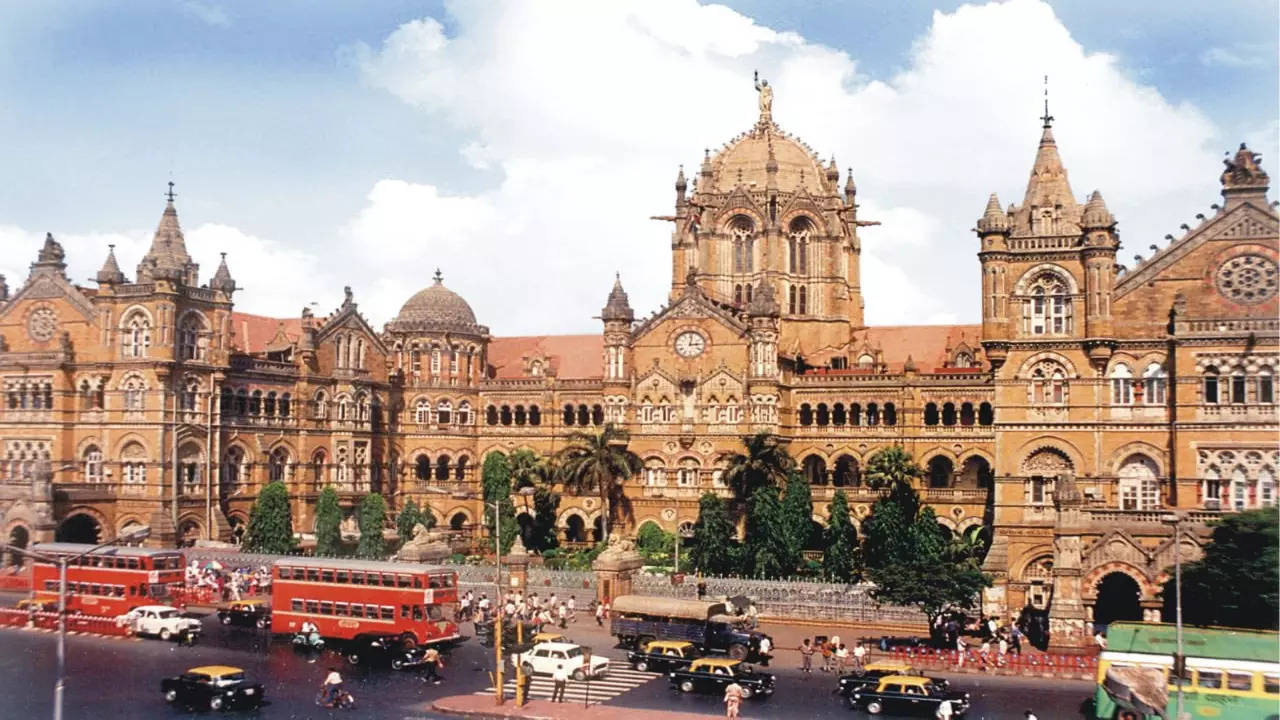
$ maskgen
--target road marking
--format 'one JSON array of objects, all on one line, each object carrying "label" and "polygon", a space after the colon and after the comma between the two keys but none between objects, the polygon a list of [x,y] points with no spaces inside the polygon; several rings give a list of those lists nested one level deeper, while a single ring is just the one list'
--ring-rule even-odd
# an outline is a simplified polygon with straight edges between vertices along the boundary
[{"label": "road marking", "polygon": [[[665,677],[663,674],[637,671],[629,668],[611,666],[605,678],[591,680],[588,687],[587,681],[577,681],[570,679],[565,689],[565,701],[570,702],[586,702],[589,698],[592,704],[603,703],[655,679]],[[549,675],[535,675],[530,683],[529,699],[549,700],[554,689],[554,683]],[[514,697],[516,686],[514,679],[509,679],[504,685],[504,690],[508,696]],[[491,685],[487,690],[474,691],[473,695],[494,695],[494,690]]]}]

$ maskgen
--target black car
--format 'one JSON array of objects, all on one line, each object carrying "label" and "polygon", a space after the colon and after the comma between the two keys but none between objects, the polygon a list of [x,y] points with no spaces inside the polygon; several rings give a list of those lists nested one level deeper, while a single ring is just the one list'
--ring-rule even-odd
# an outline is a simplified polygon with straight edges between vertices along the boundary
[{"label": "black car", "polygon": [[729,658],[703,658],[694,661],[687,669],[679,669],[669,672],[668,676],[671,687],[686,693],[723,693],[726,687],[735,682],[742,688],[742,698],[749,699],[754,697],[765,698],[771,696],[774,691],[775,679],[772,674],[755,671],[743,661]]},{"label": "black car", "polygon": [[344,656],[351,665],[368,665],[388,667],[397,670],[417,668],[424,664],[427,647],[405,647],[395,635],[385,637],[361,637],[350,642],[333,645],[334,649]]},{"label": "black car", "polygon": [[160,687],[167,702],[189,708],[199,708],[217,711],[231,709],[257,708],[264,702],[263,684],[248,682],[242,669],[228,666],[201,666],[193,668],[178,676],[163,679]]},{"label": "black car", "polygon": [[686,641],[655,640],[650,642],[641,650],[635,650],[628,653],[627,658],[633,668],[641,672],[650,671],[662,672],[687,668],[699,655],[696,646]]},{"label": "black car", "polygon": [[928,678],[919,676],[894,675],[881,678],[878,686],[856,689],[848,699],[849,706],[853,709],[861,709],[872,715],[884,713],[930,717],[934,717],[940,704],[945,701],[950,703],[953,716],[960,717],[967,713],[970,699],[968,693],[951,691],[937,686]]},{"label": "black car", "polygon": [[225,626],[233,625],[247,627],[253,627],[260,630],[269,627],[271,623],[271,611],[269,601],[261,598],[256,598],[223,603],[218,606],[217,615],[221,624]]},{"label": "black car", "polygon": [[[858,690],[876,688],[882,678],[892,675],[901,675],[920,676],[919,672],[908,663],[895,660],[885,660],[869,663],[860,670],[844,675],[839,678],[837,691],[842,697],[851,698],[854,692]],[[937,689],[948,690],[948,680],[941,678],[929,678]]]}]

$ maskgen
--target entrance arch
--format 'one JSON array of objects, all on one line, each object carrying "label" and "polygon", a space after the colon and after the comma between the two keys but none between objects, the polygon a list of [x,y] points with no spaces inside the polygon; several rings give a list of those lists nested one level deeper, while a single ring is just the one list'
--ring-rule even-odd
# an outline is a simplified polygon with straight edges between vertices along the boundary
[{"label": "entrance arch", "polygon": [[1141,595],[1141,588],[1138,582],[1124,572],[1115,571],[1106,575],[1097,583],[1097,597],[1094,612],[1095,623],[1102,625],[1121,620],[1137,621],[1142,620]]},{"label": "entrance arch", "polygon": [[450,529],[454,531],[463,531],[468,519],[464,512],[458,512],[451,516],[449,521]]},{"label": "entrance arch", "polygon": [[54,538],[59,542],[98,544],[101,540],[102,527],[98,520],[86,513],[76,513],[66,518],[57,528]]},{"label": "entrance arch", "polygon": [[[24,525],[16,525],[11,530],[7,539],[8,544],[17,548],[26,549],[30,542],[30,532]],[[24,564],[24,557],[20,554],[16,552],[10,552],[8,556],[8,565],[21,566]]]},{"label": "entrance arch", "polygon": [[934,488],[946,488],[952,486],[954,465],[950,459],[945,456],[939,455],[930,459],[927,466],[928,470],[929,483],[929,487]]},{"label": "entrance arch", "polygon": [[566,519],[564,532],[566,542],[586,542],[586,537],[585,522],[582,516],[577,514],[572,514]]}]

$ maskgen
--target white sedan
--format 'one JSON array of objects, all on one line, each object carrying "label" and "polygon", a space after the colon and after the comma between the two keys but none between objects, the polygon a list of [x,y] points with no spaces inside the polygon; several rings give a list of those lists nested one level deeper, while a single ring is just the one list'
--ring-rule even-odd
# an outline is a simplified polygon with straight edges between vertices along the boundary
[{"label": "white sedan", "polygon": [[124,620],[131,625],[136,634],[156,635],[163,640],[169,640],[186,630],[196,634],[202,632],[202,626],[198,620],[186,617],[177,609],[170,606],[160,605],[149,605],[134,608],[124,616]]},{"label": "white sedan", "polygon": [[523,671],[528,674],[553,674],[558,666],[563,666],[574,680],[583,681],[589,676],[595,678],[603,677],[607,674],[609,662],[607,658],[597,655],[591,655],[589,666],[582,647],[576,644],[559,642],[546,642],[537,644],[519,656]]}]

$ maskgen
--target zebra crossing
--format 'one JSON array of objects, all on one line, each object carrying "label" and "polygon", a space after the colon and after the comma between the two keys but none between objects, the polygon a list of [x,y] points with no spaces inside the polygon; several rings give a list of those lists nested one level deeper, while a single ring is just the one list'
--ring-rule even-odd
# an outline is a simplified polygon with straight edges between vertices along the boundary
[{"label": "zebra crossing", "polygon": [[[637,671],[625,665],[611,664],[607,675],[603,678],[592,679],[589,684],[585,681],[568,680],[565,692],[565,702],[570,702],[598,704],[605,702],[655,679],[666,677],[663,674]],[[529,690],[528,699],[550,700],[554,687],[551,675],[534,675]],[[516,688],[515,680],[509,677],[503,688],[508,697],[514,697]],[[492,695],[495,691],[491,685],[487,690],[474,691],[474,695]]]}]

